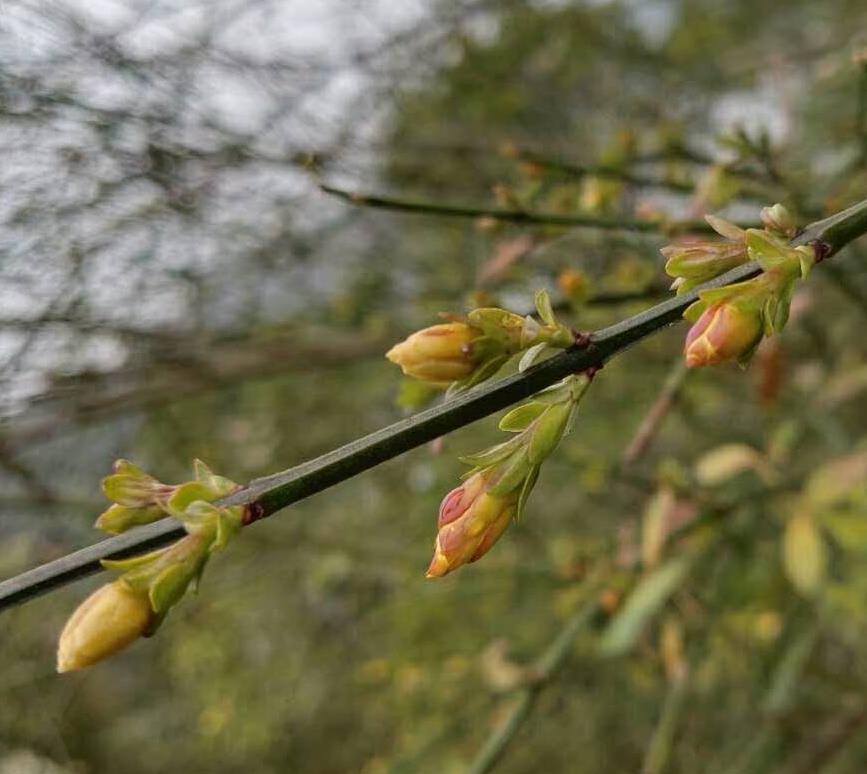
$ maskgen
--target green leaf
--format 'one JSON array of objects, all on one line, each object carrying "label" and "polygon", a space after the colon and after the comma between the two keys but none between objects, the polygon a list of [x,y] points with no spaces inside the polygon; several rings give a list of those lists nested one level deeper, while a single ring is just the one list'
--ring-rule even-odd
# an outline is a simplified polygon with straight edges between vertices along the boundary
[{"label": "green leaf", "polygon": [[761,230],[749,229],[746,233],[746,244],[750,258],[758,262],[762,269],[767,272],[776,269],[786,269],[791,271],[796,267],[800,274],[800,263],[794,249],[790,248],[787,243]]},{"label": "green leaf", "polygon": [[610,623],[602,637],[600,645],[601,652],[608,656],[618,656],[627,653],[635,644],[646,625],[662,608],[670,597],[681,585],[686,578],[691,568],[691,558],[687,556],[680,556],[669,561],[641,580],[627,600],[623,608]]},{"label": "green leaf", "polygon": [[530,368],[548,347],[547,342],[540,342],[527,349],[521,358],[518,365],[518,372],[522,373]]},{"label": "green leaf", "polygon": [[543,415],[539,417],[537,424],[533,429],[528,448],[529,459],[532,464],[537,465],[544,461],[553,451],[559,443],[566,429],[572,411],[573,403],[568,400],[550,405]]},{"label": "green leaf", "polygon": [[479,453],[461,456],[459,460],[465,464],[481,468],[489,467],[506,459],[517,447],[521,442],[520,437],[514,437],[508,441],[498,444]]},{"label": "green leaf", "polygon": [[540,466],[536,465],[531,470],[525,480],[520,493],[516,507],[515,520],[520,520],[526,507],[526,503],[539,475]]},{"label": "green leaf", "polygon": [[549,404],[536,401],[533,401],[522,405],[508,412],[500,421],[498,426],[500,430],[508,432],[522,432],[549,408]]},{"label": "green leaf", "polygon": [[128,572],[133,570],[137,570],[152,564],[161,558],[168,549],[164,548],[145,554],[124,559],[108,560],[110,559],[101,560],[100,564],[107,570],[121,572]]},{"label": "green leaf", "polygon": [[165,517],[165,512],[158,506],[131,507],[113,504],[97,518],[94,526],[109,534],[120,534],[134,527],[151,523]]},{"label": "green leaf", "polygon": [[705,220],[717,233],[727,239],[734,241],[738,241],[744,238],[744,230],[732,223],[720,217],[709,214],[706,214]]},{"label": "green leaf", "polygon": [[172,564],[164,569],[152,582],[149,589],[149,599],[153,610],[158,614],[163,614],[182,597],[191,579],[190,570],[183,564]]},{"label": "green leaf", "polygon": [[547,326],[555,326],[557,323],[553,310],[549,294],[546,290],[542,289],[537,292],[535,296],[535,305],[540,318]]},{"label": "green leaf", "polygon": [[214,490],[202,482],[194,481],[179,486],[167,502],[167,507],[172,516],[183,521],[185,518],[185,513],[193,503],[200,501],[208,502],[216,498]]},{"label": "green leaf", "polygon": [[528,455],[526,446],[515,452],[510,459],[504,462],[502,470],[496,484],[490,488],[489,493],[495,496],[503,496],[508,494],[521,484],[529,474],[532,468],[528,460]]}]

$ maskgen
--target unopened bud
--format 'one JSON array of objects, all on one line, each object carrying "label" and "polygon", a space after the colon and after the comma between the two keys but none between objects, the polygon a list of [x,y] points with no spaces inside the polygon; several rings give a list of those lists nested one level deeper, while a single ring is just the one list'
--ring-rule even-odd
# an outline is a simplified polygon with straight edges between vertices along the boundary
[{"label": "unopened bud", "polygon": [[508,526],[515,512],[519,493],[514,490],[507,495],[497,496],[489,493],[494,477],[490,471],[482,471],[473,475],[462,485],[451,491],[444,499],[440,507],[435,553],[427,572],[427,578],[441,577],[463,565],[478,560],[492,547]]},{"label": "unopened bud", "polygon": [[163,518],[166,514],[159,506],[129,507],[122,505],[114,504],[101,514],[96,521],[94,526],[110,534],[120,534],[134,527],[148,524]]},{"label": "unopened bud", "polygon": [[472,343],[479,333],[467,324],[459,321],[431,326],[412,334],[407,339],[391,348],[385,355],[388,359],[401,367],[405,374],[420,380],[440,385],[444,385],[469,377],[474,371],[476,364]]},{"label": "unopened bud", "polygon": [[126,460],[120,459],[115,462],[113,474],[103,479],[102,488],[108,499],[120,505],[132,508],[141,508],[153,505],[170,495],[174,488],[163,484],[134,465]]},{"label": "unopened bud", "polygon": [[688,332],[684,353],[687,367],[691,368],[718,364],[733,359],[741,359],[748,355],[762,338],[764,325],[761,311],[748,305],[730,301],[723,301],[707,308]]},{"label": "unopened bud", "polygon": [[778,203],[770,207],[764,207],[761,211],[760,217],[762,222],[767,230],[785,237],[791,238],[795,236],[798,230],[797,224],[793,215],[786,207]]},{"label": "unopened bud", "polygon": [[747,261],[747,250],[744,242],[716,242],[701,240],[670,245],[661,249],[662,254],[667,258],[665,269],[669,276],[696,280],[707,281]]},{"label": "unopened bud", "polygon": [[117,652],[148,632],[156,617],[145,594],[135,591],[121,578],[112,583],[103,586],[93,593],[75,610],[62,631],[58,646],[57,671],[61,673],[85,668]]}]

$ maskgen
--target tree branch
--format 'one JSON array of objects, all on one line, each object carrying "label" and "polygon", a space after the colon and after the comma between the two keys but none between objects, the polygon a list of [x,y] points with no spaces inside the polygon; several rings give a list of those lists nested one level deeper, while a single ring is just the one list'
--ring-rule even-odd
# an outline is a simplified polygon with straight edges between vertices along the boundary
[{"label": "tree branch", "polygon": [[[572,373],[603,366],[607,360],[660,329],[679,320],[684,310],[697,299],[698,290],[670,299],[621,322],[592,333],[587,345],[574,347],[522,373],[490,383],[350,443],[334,451],[283,472],[254,481],[218,504],[246,506],[255,521],[434,439],[527,398]],[[0,583],[0,611],[102,569],[99,560],[123,557],[160,547],[185,535],[182,525],[171,519],[164,520],[100,542]],[[813,224],[793,240],[793,244],[814,244],[821,258],[828,258],[867,230],[867,199],[843,212]],[[704,286],[710,288],[742,281],[761,273],[757,264],[749,263],[730,271]]]},{"label": "tree branch", "polygon": [[691,232],[702,233],[714,233],[712,228],[704,221],[685,221],[666,225],[651,221],[584,215],[564,215],[553,213],[538,213],[521,210],[440,204],[433,202],[414,201],[353,192],[320,183],[320,191],[355,205],[387,210],[439,216],[471,218],[487,217],[495,220],[522,224],[553,225],[655,233]]}]

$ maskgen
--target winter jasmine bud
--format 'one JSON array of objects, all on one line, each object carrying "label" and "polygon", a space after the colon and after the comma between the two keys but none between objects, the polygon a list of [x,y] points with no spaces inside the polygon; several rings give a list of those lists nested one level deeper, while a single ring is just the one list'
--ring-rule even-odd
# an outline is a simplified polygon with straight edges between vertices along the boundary
[{"label": "winter jasmine bud", "polygon": [[763,318],[760,309],[748,304],[741,304],[734,300],[713,304],[707,308],[688,332],[684,352],[687,366],[691,368],[718,364],[733,359],[742,359],[748,356],[761,340],[764,329]]},{"label": "winter jasmine bud", "polygon": [[57,671],[61,673],[82,669],[114,654],[148,632],[156,617],[151,607],[146,593],[135,591],[122,578],[103,586],[93,593],[77,608],[64,627],[59,641],[57,659]]}]

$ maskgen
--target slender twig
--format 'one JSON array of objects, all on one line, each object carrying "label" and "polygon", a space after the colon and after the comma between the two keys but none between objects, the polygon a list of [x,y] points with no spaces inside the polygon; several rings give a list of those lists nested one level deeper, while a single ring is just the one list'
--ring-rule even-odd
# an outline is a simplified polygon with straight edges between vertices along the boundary
[{"label": "slender twig", "polygon": [[[522,373],[487,384],[286,471],[254,481],[219,504],[245,507],[249,522],[253,522],[430,441],[528,397],[572,373],[601,367],[607,360],[660,329],[679,320],[684,310],[699,297],[697,290],[670,299],[621,322],[592,333],[584,342]],[[174,520],[167,519],[100,542],[0,583],[0,611],[101,569],[100,560],[128,556],[172,542],[185,534],[182,526]],[[867,199],[841,213],[809,226],[792,244],[813,244],[823,260],[867,231]],[[742,281],[761,273],[758,265],[752,262],[728,272],[703,287],[710,288]]]},{"label": "slender twig", "polygon": [[485,744],[467,770],[467,774],[486,774],[493,769],[531,711],[540,692],[558,672],[565,662],[578,635],[592,620],[598,611],[598,604],[594,602],[581,608],[572,616],[537,662],[533,672],[537,678],[531,684],[520,691],[510,712],[496,731],[489,736]]},{"label": "slender twig", "polygon": [[[678,180],[667,177],[655,177],[634,172],[619,166],[599,165],[582,165],[548,157],[529,151],[515,149],[513,153],[516,159],[565,175],[579,179],[586,177],[597,177],[615,180],[636,188],[658,188],[684,194],[693,194],[697,186],[695,182]],[[767,201],[768,191],[755,185],[742,186],[741,199]],[[732,169],[731,175],[744,178],[751,177]]]},{"label": "slender twig", "polygon": [[688,690],[688,670],[671,678],[663,705],[660,717],[647,749],[641,770],[642,774],[661,774],[667,767],[670,760],[672,747],[680,718],[685,707]]},{"label": "slender twig", "polygon": [[713,229],[703,220],[665,224],[654,221],[637,220],[587,215],[567,215],[471,206],[439,204],[435,202],[417,201],[353,192],[321,183],[320,188],[324,193],[335,196],[355,205],[388,210],[438,216],[470,218],[486,217],[496,220],[522,224],[551,225],[669,234],[679,232],[713,233]]},{"label": "slender twig", "polygon": [[644,417],[622,456],[622,466],[627,467],[634,465],[646,452],[660,428],[663,421],[675,403],[688,373],[683,358],[679,358],[672,367],[656,399]]}]

